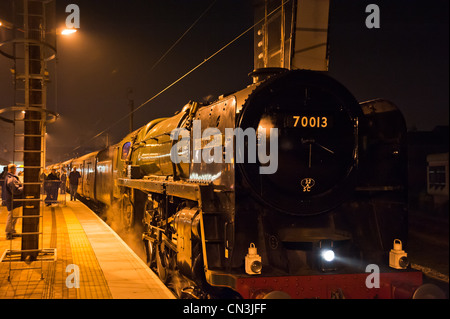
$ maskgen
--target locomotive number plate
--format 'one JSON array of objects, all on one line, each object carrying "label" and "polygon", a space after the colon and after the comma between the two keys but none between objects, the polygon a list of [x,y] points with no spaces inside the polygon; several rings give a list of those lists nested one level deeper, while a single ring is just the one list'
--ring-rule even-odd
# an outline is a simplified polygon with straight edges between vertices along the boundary
[{"label": "locomotive number plate", "polygon": [[329,127],[330,123],[329,118],[326,116],[292,116],[292,122],[293,127],[314,128],[325,128]]}]

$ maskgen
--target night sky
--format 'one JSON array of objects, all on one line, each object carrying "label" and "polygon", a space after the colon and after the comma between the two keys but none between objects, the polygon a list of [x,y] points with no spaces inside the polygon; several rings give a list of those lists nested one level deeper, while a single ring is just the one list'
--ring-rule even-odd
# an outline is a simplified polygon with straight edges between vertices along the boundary
[{"label": "night sky", "polygon": [[[155,63],[214,0],[131,0],[125,1],[57,0],[57,19],[60,26],[64,25],[66,15],[65,8],[70,3],[78,3],[81,13],[81,29],[72,36],[58,39],[58,63],[50,62],[48,67],[52,77],[49,90],[48,108],[58,112],[62,118],[48,128],[48,157],[50,161],[63,160],[72,157],[74,147],[81,146],[76,152],[99,149],[106,143],[105,135],[95,139],[91,138],[128,114],[128,97],[132,97],[136,108],[201,62],[253,24],[252,0],[218,0],[210,10],[170,53],[152,70]],[[329,31],[330,61],[329,74],[346,86],[360,102],[380,97],[391,100],[402,109],[409,129],[431,130],[438,125],[448,125],[449,110],[448,41],[448,0],[419,1],[415,0],[332,0]],[[248,74],[253,70],[253,31],[249,33],[166,92],[134,113],[134,129],[138,128],[156,117],[171,116],[190,100],[204,101],[209,96],[217,96],[244,88],[252,82]],[[0,108],[12,104],[12,89],[10,72],[11,62],[0,55]],[[381,29],[367,29],[365,8],[370,2],[379,5],[381,12]],[[124,119],[107,131],[113,144],[128,133],[128,119]],[[10,131],[7,124],[0,122],[0,154],[10,147],[4,138]],[[133,89],[133,94],[126,96],[129,88]]]}]

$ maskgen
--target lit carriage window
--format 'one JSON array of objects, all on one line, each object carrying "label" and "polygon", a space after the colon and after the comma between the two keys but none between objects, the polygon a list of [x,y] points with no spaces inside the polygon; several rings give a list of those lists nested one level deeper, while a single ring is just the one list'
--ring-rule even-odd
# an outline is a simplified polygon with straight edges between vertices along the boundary
[{"label": "lit carriage window", "polygon": [[129,154],[131,146],[131,142],[128,142],[124,144],[122,150],[122,154],[121,158],[122,160],[126,160],[128,158],[128,154]]},{"label": "lit carriage window", "polygon": [[429,166],[429,184],[430,188],[441,189],[445,188],[445,166]]}]

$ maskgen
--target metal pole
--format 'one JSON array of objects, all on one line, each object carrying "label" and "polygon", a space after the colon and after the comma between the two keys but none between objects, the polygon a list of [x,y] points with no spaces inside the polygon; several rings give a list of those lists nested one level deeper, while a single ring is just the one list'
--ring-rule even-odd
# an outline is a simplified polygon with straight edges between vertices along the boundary
[{"label": "metal pole", "polygon": [[285,58],[285,37],[286,29],[285,31],[286,24],[285,26],[286,20],[286,16],[285,18],[286,13],[284,0],[281,0],[282,4],[281,11],[281,16],[280,35],[281,40],[280,45],[280,67],[284,68],[286,67]]},{"label": "metal pole", "polygon": [[129,103],[130,110],[129,123],[129,132],[132,133],[133,131],[133,119],[134,105],[134,101],[132,97],[133,91],[133,89],[131,88],[129,88],[127,94],[128,99]]},{"label": "metal pole", "polygon": [[[43,108],[43,76],[45,68],[41,50],[41,46],[44,22],[42,2],[24,0],[25,53],[26,73],[24,78],[25,84],[25,106]],[[39,183],[42,149],[42,112],[30,111],[25,112],[24,134],[24,195],[26,199],[35,199],[40,198],[40,186],[32,183]],[[28,250],[39,249],[39,217],[34,218],[24,218],[22,228],[23,237],[22,238],[22,250]],[[38,201],[24,202],[23,213],[24,216],[40,216],[40,205]],[[22,252],[22,260],[35,261],[38,255],[38,252]],[[32,41],[40,41],[37,43]]]}]

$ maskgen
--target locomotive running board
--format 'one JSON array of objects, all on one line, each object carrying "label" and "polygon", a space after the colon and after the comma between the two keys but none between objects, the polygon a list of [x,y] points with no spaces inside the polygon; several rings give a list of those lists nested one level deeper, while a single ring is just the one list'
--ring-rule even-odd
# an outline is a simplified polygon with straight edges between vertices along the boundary
[{"label": "locomotive running board", "polygon": [[201,199],[202,188],[211,188],[211,185],[206,184],[204,185],[200,185],[196,183],[189,183],[181,181],[163,181],[159,180],[137,179],[133,179],[121,178],[117,182],[118,186],[127,187],[140,190],[145,191],[179,197],[187,199],[196,201],[200,201]]},{"label": "locomotive running board", "polygon": [[127,187],[151,192],[156,193],[162,194],[165,192],[164,181],[153,181],[141,179],[131,179],[119,178],[117,184],[119,186]]}]

